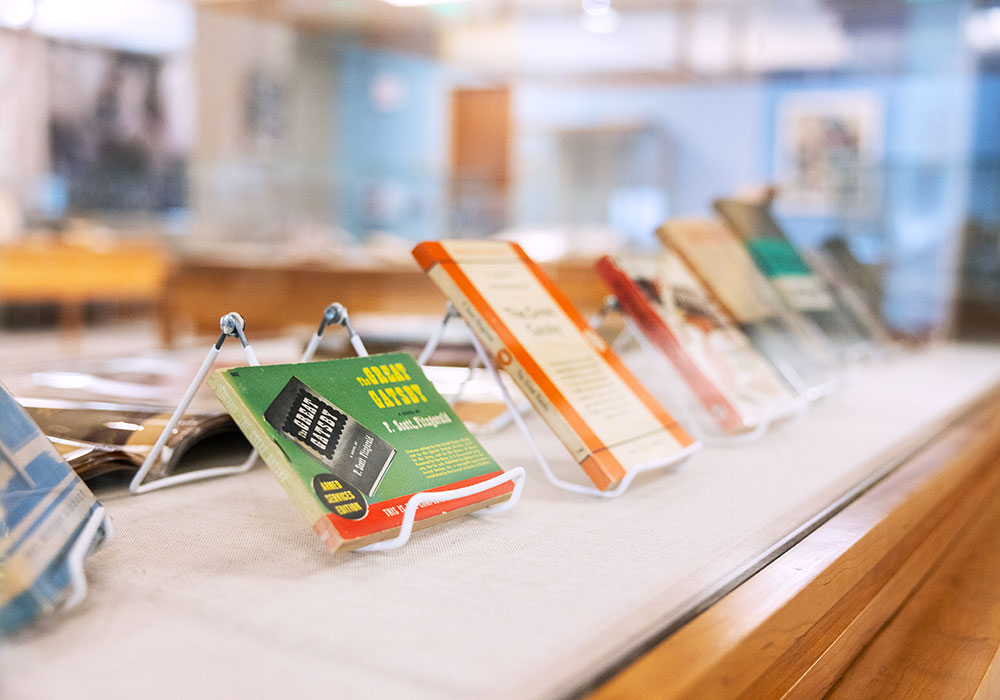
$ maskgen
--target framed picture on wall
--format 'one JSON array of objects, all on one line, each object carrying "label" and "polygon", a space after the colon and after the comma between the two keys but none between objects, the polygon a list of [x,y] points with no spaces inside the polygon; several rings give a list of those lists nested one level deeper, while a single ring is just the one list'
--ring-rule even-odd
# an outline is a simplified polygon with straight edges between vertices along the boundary
[{"label": "framed picture on wall", "polygon": [[47,96],[49,157],[52,174],[65,188],[69,211],[158,211],[187,205],[187,165],[194,133],[187,117],[193,109],[192,89],[186,78],[184,58],[143,54],[72,43],[46,42],[48,92]]},{"label": "framed picture on wall", "polygon": [[882,192],[881,168],[884,151],[884,105],[879,95],[865,91],[811,91],[789,94],[779,101],[776,112],[774,175],[782,190],[781,204],[785,214],[805,216],[841,216],[866,219],[877,213]]}]

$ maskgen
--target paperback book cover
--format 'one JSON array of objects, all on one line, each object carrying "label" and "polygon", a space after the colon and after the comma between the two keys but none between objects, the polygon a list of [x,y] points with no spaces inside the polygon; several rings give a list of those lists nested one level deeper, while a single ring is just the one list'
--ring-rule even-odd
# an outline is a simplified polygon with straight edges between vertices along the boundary
[{"label": "paperback book cover", "polygon": [[760,423],[790,414],[797,408],[797,397],[780,378],[774,369],[751,345],[743,333],[718,309],[699,282],[671,250],[653,258],[618,259],[606,256],[597,261],[596,269],[615,295],[622,309],[636,324],[649,341],[666,356],[719,427],[726,433],[737,433],[752,429]]},{"label": "paperback book cover", "polygon": [[809,319],[839,348],[848,352],[870,340],[862,326],[851,317],[850,310],[793,246],[765,206],[735,200],[719,199],[714,202],[714,206],[728,224],[743,240],[758,269],[765,275],[789,306]]},{"label": "paperback book cover", "polygon": [[[462,488],[504,473],[437,392],[410,354],[395,353],[308,363],[237,368],[217,371],[209,379],[209,384],[329,550],[357,548],[398,534],[407,501],[416,492]],[[514,487],[508,482],[469,497],[421,506],[415,522],[415,529],[508,499]]]},{"label": "paperback book cover", "polygon": [[[100,505],[89,489],[71,469],[5,387],[0,384],[0,564],[0,635],[13,632],[41,615],[58,609],[70,591],[69,554],[82,535],[87,524]],[[92,541],[83,543],[88,554],[94,551],[106,540],[106,533],[100,527]]]},{"label": "paperback book cover", "polygon": [[884,296],[880,276],[875,266],[863,264],[854,254],[845,238],[838,236],[834,236],[824,241],[821,247],[822,254],[837,271],[844,280],[861,296],[871,313],[880,319]]},{"label": "paperback book cover", "polygon": [[421,243],[412,250],[415,257],[495,359],[498,366],[504,368],[599,489],[608,489],[618,483],[630,469],[680,456],[695,448],[693,439],[638,381],[540,268],[515,244],[506,242],[451,240]]},{"label": "paperback book cover", "polygon": [[836,373],[836,359],[829,351],[826,340],[808,321],[791,313],[759,272],[743,245],[726,227],[717,221],[696,219],[674,219],[658,227],[657,234],[665,245],[678,253],[691,271],[729,314],[754,345],[774,366],[789,385],[800,394],[812,398],[827,392]]}]

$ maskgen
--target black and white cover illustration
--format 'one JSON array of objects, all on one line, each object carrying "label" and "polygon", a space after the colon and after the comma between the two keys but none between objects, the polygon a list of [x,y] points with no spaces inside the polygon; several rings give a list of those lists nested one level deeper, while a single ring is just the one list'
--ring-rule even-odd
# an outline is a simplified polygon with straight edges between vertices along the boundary
[{"label": "black and white cover illustration", "polygon": [[293,376],[265,411],[265,420],[280,433],[293,441],[332,473],[359,489],[368,497],[372,497],[396,454],[396,450],[387,442],[373,433],[294,376]]}]

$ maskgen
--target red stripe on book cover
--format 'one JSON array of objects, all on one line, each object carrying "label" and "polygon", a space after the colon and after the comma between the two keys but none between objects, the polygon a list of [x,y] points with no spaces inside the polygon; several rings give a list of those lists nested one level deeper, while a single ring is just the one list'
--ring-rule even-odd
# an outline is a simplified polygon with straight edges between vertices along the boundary
[{"label": "red stripe on book cover", "polygon": [[[671,360],[682,376],[722,428],[730,432],[744,430],[745,424],[738,412],[709,378],[705,376],[684,349],[670,327],[653,307],[641,289],[629,275],[619,268],[609,256],[604,256],[596,263],[595,268],[614,294],[625,311],[640,327],[643,333]],[[721,417],[712,412],[713,406],[722,406],[727,413]]]},{"label": "red stripe on book cover", "polygon": [[581,467],[599,490],[605,490],[622,479],[620,477],[613,481],[608,476],[610,470],[616,466],[621,467],[620,463],[610,452],[608,448],[604,448],[589,455],[580,463]]},{"label": "red stripe on book cover", "polygon": [[[388,530],[401,528],[403,515],[407,503],[414,494],[409,494],[397,498],[370,504],[368,514],[361,520],[349,520],[329,513],[314,524],[313,529],[321,534],[332,525],[345,542]],[[438,503],[432,503],[419,507],[415,518],[416,522],[489,500],[513,492],[513,483],[508,481],[483,492],[462,498]],[[430,492],[451,490],[473,485],[501,475],[503,471],[489,473],[426,490]]]}]

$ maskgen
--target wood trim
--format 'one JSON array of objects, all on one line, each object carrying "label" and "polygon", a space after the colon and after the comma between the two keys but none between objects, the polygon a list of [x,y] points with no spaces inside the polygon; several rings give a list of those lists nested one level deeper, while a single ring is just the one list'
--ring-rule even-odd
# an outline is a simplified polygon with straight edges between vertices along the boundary
[{"label": "wood trim", "polygon": [[[892,618],[865,647],[840,677],[827,698],[831,700],[848,700],[862,697],[885,698],[889,697],[968,698],[979,692],[982,697],[998,697],[996,660],[1000,645],[1000,540],[1000,501],[985,483],[977,484],[975,502],[961,508],[963,525],[946,547],[946,552]],[[990,474],[995,485],[999,471],[994,468]]]},{"label": "wood trim", "polygon": [[[236,309],[246,317],[248,330],[254,337],[280,333],[296,325],[315,326],[325,306],[334,301],[342,302],[353,313],[423,314],[437,318],[443,313],[445,299],[417,264],[373,266],[365,268],[325,265],[320,262],[294,262],[269,264],[255,264],[181,257],[173,266],[158,307],[161,337],[165,345],[170,346],[188,332],[206,336],[217,335],[220,315]],[[545,270],[586,316],[600,308],[607,294],[590,260],[568,260],[544,266]]]},{"label": "wood trim", "polygon": [[652,696],[663,698],[816,698],[824,695],[933,569],[986,504],[1000,495],[1000,470],[994,468],[1000,454],[1000,402],[995,391],[942,433],[936,440],[726,597],[618,674],[592,695],[602,700]]},{"label": "wood trim", "polygon": [[993,658],[982,679],[975,695],[972,700],[993,700],[1000,696],[1000,648],[997,653]]}]

